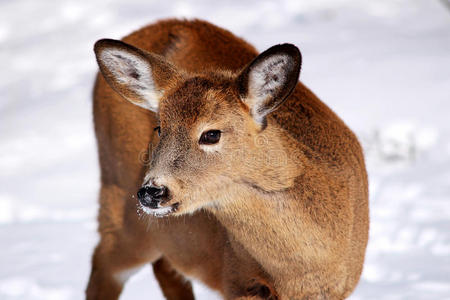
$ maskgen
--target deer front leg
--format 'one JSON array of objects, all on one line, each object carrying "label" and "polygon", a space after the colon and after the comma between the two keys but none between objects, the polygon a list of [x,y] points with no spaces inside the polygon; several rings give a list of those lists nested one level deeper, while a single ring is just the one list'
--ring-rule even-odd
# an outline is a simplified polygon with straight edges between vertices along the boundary
[{"label": "deer front leg", "polygon": [[104,299],[113,300],[118,299],[124,284],[124,280],[121,280],[117,266],[114,266],[113,260],[109,263],[107,262],[108,258],[112,258],[114,255],[105,255],[101,248],[104,248],[101,241],[95,250],[92,260],[92,267],[89,282],[86,291],[86,300],[97,300]]},{"label": "deer front leg", "polygon": [[126,281],[143,266],[156,260],[159,255],[155,252],[151,255],[136,255],[136,251],[132,250],[129,244],[125,244],[125,241],[118,239],[114,236],[103,237],[96,248],[92,260],[92,269],[86,293],[86,299],[91,300],[114,300],[118,299]]},{"label": "deer front leg", "polygon": [[156,279],[157,279],[165,297],[169,300],[195,300],[193,293],[191,282],[186,279],[179,273],[174,269],[166,258],[162,257],[153,263],[153,269]]},{"label": "deer front leg", "polygon": [[86,293],[86,299],[91,300],[117,300],[127,279],[141,267],[156,260],[161,255],[155,248],[149,236],[138,232],[138,227],[128,228],[126,224],[134,224],[130,220],[124,221],[127,209],[128,194],[118,187],[114,185],[105,185],[101,186],[100,199],[99,224],[100,241],[95,250],[92,259],[92,266],[91,273]]}]

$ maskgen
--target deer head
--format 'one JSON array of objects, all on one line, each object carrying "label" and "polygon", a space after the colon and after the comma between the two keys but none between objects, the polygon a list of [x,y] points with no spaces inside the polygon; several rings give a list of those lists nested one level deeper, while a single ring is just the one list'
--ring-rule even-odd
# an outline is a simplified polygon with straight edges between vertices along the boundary
[{"label": "deer head", "polygon": [[152,153],[152,160],[138,195],[141,204],[147,212],[160,216],[175,214],[191,213],[202,207],[218,206],[235,198],[240,190],[251,188],[262,191],[277,191],[288,188],[292,183],[294,175],[289,171],[289,166],[274,166],[265,158],[270,151],[283,151],[287,144],[283,142],[288,134],[267,116],[278,108],[294,89],[298,80],[301,63],[301,55],[297,47],[287,44],[273,46],[258,56],[238,73],[217,70],[191,74],[181,70],[161,56],[143,51],[120,41],[104,39],[95,43],[95,52],[101,72],[110,86],[123,97],[136,105],[155,112],[158,118],[159,143]]}]

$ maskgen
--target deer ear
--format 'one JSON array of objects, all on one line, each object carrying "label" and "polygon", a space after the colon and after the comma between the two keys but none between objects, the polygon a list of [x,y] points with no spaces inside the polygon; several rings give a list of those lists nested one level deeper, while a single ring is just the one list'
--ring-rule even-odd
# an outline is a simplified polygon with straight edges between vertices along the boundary
[{"label": "deer ear", "polygon": [[280,44],[272,47],[262,53],[258,56],[247,66],[244,69],[238,77],[238,86],[241,99],[249,108],[252,116],[257,123],[261,125],[265,124],[265,116],[276,109],[290,94],[297,84],[299,76],[301,64],[301,54],[298,48],[291,44]]},{"label": "deer ear", "polygon": [[172,85],[176,83],[181,76],[172,65],[159,55],[151,54],[123,42],[109,39],[102,39],[95,43],[94,49],[100,70],[109,85],[124,98],[137,105],[155,112],[158,112],[159,102],[163,95]]}]

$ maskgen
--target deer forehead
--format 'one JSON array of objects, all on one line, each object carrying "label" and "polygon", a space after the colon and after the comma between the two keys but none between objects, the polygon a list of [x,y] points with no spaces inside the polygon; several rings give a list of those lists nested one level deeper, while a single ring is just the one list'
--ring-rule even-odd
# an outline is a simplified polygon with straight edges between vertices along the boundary
[{"label": "deer forehead", "polygon": [[215,122],[221,119],[226,119],[228,115],[232,114],[233,102],[238,102],[230,95],[229,86],[223,82],[214,82],[208,79],[198,77],[189,79],[171,93],[161,102],[159,115],[162,127],[170,127],[183,124],[185,126],[190,127],[199,122]]}]

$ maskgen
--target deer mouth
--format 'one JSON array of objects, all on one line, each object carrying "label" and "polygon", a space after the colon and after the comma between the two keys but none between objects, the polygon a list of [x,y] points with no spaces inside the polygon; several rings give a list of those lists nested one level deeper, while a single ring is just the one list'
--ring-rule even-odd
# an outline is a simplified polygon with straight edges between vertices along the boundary
[{"label": "deer mouth", "polygon": [[164,207],[160,207],[152,208],[141,205],[140,206],[141,210],[147,214],[150,215],[157,217],[161,217],[160,218],[168,216],[177,211],[179,204],[180,203],[176,203],[169,206]]}]

